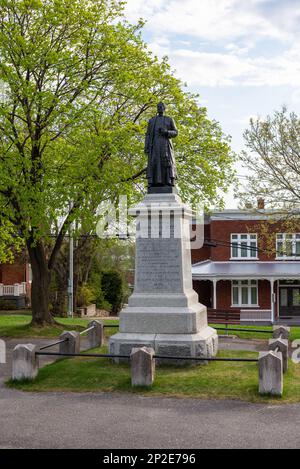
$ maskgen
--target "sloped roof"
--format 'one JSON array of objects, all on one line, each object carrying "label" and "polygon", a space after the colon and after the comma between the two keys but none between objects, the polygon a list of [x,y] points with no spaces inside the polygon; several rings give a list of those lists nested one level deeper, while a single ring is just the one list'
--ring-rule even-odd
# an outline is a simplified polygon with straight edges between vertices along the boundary
[{"label": "sloped roof", "polygon": [[266,278],[281,279],[285,279],[300,278],[300,261],[287,261],[259,262],[243,261],[217,262],[209,260],[192,265],[192,278],[195,280],[200,279],[207,280],[215,278],[222,279],[232,279],[245,278],[262,279]]}]

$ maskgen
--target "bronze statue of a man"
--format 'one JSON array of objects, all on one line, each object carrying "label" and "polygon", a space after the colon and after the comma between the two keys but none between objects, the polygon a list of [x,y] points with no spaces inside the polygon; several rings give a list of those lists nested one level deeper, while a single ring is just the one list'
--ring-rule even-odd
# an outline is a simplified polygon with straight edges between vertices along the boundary
[{"label": "bronze statue of a man", "polygon": [[147,176],[148,180],[148,189],[154,187],[174,186],[176,175],[175,162],[172,141],[169,139],[176,137],[178,133],[174,122],[172,118],[164,115],[165,107],[164,103],[158,103],[157,108],[157,115],[149,120],[145,141],[145,152],[148,156]]}]

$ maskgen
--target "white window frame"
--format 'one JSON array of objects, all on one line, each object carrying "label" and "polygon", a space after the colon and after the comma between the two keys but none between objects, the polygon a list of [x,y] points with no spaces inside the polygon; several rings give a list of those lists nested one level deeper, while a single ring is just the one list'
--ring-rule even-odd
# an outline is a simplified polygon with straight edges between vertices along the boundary
[{"label": "white window frame", "polygon": [[[231,255],[230,260],[241,260],[239,259],[246,260],[258,260],[257,249],[257,233],[231,233]],[[246,256],[242,256],[241,254],[242,250],[242,243],[245,243],[246,240],[246,244],[247,248],[246,251],[247,255]],[[255,255],[251,256],[251,252],[250,248],[252,242],[256,242],[255,249]],[[238,256],[233,256],[234,243],[238,245],[237,246]]]},{"label": "white window frame", "polygon": [[[300,233],[277,233],[276,236],[276,259],[300,259],[300,254],[296,255],[296,247],[299,242],[299,246],[300,244]],[[282,249],[286,251],[286,247],[287,239],[291,239],[292,255],[290,256],[286,255],[286,253],[281,254],[279,253],[280,249],[279,244],[282,244]]]},{"label": "white window frame", "polygon": [[[258,300],[258,281],[253,279],[249,280],[231,280],[231,307],[259,307]],[[242,303],[242,288],[245,288],[245,286],[248,290],[248,303]],[[251,301],[251,290],[252,288],[256,288],[256,294],[257,302],[252,304]],[[234,288],[238,288],[238,303],[234,304],[233,301],[234,295],[233,297],[233,292]]]}]

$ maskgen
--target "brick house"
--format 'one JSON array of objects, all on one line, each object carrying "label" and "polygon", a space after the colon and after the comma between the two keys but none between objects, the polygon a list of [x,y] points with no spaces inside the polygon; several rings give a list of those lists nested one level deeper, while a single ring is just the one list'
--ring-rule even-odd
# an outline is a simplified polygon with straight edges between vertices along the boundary
[{"label": "brick house", "polygon": [[0,300],[6,300],[10,303],[14,304],[16,308],[23,308],[30,302],[31,282],[31,271],[30,264],[21,258],[10,264],[0,264]]},{"label": "brick house", "polygon": [[[300,317],[300,225],[298,233],[285,233],[280,223],[268,222],[268,215],[261,200],[257,211],[243,210],[226,210],[212,213],[205,221],[204,232],[205,239],[215,243],[215,247],[205,246],[200,249],[192,250],[192,269],[193,285],[199,296],[199,301],[214,311],[223,310],[236,313],[240,320],[247,322],[255,321],[273,322],[280,319]],[[270,227],[274,237],[274,249],[265,249],[259,227],[263,224]]]}]

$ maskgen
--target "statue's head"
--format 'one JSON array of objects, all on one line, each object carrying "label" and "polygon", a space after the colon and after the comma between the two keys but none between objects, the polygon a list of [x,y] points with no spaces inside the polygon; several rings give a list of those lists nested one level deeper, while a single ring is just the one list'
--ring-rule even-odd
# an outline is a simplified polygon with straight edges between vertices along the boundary
[{"label": "statue's head", "polygon": [[166,108],[166,107],[163,102],[159,102],[157,105],[157,110],[158,114],[163,114]]}]

